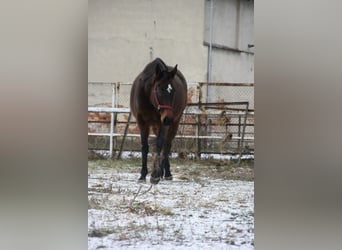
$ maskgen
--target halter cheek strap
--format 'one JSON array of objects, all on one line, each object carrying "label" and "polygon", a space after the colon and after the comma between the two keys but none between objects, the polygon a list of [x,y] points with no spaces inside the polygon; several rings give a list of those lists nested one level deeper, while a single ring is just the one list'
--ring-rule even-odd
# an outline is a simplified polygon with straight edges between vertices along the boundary
[{"label": "halter cheek strap", "polygon": [[160,105],[157,95],[156,84],[153,89],[153,96],[158,110],[163,109],[168,109],[172,110],[173,108],[172,106],[166,105]]}]

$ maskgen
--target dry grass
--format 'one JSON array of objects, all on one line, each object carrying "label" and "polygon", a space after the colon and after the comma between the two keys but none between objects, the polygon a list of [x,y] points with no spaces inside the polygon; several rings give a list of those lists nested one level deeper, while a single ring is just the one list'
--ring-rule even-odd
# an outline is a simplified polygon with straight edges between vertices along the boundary
[{"label": "dry grass", "polygon": [[[227,160],[217,160],[213,159],[201,160],[177,159],[171,159],[170,161],[172,174],[177,176],[178,179],[186,181],[198,181],[199,179],[207,177],[215,179],[235,180],[252,181],[254,180],[254,160],[243,160],[240,166],[237,166],[236,162]],[[88,166],[105,169],[111,169],[112,173],[117,173],[121,172],[130,173],[140,173],[141,163],[141,158],[131,158],[133,159],[115,160],[99,160],[89,161]],[[153,160],[150,156],[148,162],[149,173],[151,173],[151,168]],[[102,176],[97,178],[103,178]]]},{"label": "dry grass", "polygon": [[[250,183],[247,189],[235,194],[229,183],[237,186],[230,180],[242,179],[249,180],[254,178],[253,166],[245,165],[239,168],[227,162],[208,161],[207,162],[171,159],[171,170],[174,177],[174,181],[167,181],[163,180],[149,191],[150,183],[143,184],[137,182],[140,172],[140,158],[119,161],[99,160],[88,162],[88,242],[91,249],[114,247],[123,249],[127,246],[136,246],[140,249],[150,245],[171,244],[175,246],[194,244],[200,248],[207,247],[215,249],[229,245],[242,246],[252,250],[254,225],[253,223],[254,213],[252,206],[253,194],[243,194],[251,188]],[[210,245],[200,245],[205,243]]]}]

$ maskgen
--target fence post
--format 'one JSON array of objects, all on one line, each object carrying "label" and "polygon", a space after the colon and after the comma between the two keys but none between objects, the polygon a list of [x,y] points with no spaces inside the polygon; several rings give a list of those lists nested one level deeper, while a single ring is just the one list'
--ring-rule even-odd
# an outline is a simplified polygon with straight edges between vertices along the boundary
[{"label": "fence post", "polygon": [[[238,118],[238,137],[242,136],[241,135],[241,116],[239,113]],[[238,139],[238,149],[240,150],[241,139]]]},{"label": "fence post", "polygon": [[[111,116],[110,131],[110,158],[114,157],[113,156],[113,136],[114,130],[113,132],[114,128],[114,114],[115,113],[111,112]],[[112,86],[112,108],[114,108],[115,90],[115,83],[111,84]]]},{"label": "fence post", "polygon": [[123,148],[127,134],[129,125],[130,125],[131,117],[131,113],[132,115],[131,111],[129,114],[127,123],[125,129],[123,137],[120,148],[119,153],[117,158],[118,160],[121,159],[121,156]]},{"label": "fence post", "polygon": [[247,102],[246,107],[245,113],[243,126],[241,140],[240,148],[239,152],[240,151],[238,162],[238,166],[240,166],[242,154],[242,149],[244,142],[244,138],[246,125],[248,112],[249,104],[249,102]]},{"label": "fence post", "polygon": [[200,114],[197,114],[197,125],[196,130],[197,146],[196,159],[200,159],[201,153],[201,139],[199,137],[201,133],[200,132],[201,127],[200,124],[201,123],[200,118]]},{"label": "fence post", "polygon": [[[196,137],[197,146],[196,159],[200,159],[201,155],[201,139],[198,137],[202,134],[200,133],[201,129],[201,115],[202,114],[198,113],[197,116]],[[201,111],[201,110],[202,104],[201,106],[203,95],[202,91],[203,83],[199,83],[198,87],[199,91],[198,110]]]}]

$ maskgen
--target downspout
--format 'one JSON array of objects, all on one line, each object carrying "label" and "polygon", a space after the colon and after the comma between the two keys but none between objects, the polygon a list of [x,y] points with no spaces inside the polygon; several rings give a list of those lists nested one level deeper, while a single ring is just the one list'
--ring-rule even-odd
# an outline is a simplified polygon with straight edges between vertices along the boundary
[{"label": "downspout", "polygon": [[[210,16],[209,33],[209,47],[208,64],[208,70],[207,81],[208,83],[212,81],[212,52],[213,34],[213,5],[214,0],[210,0]],[[210,95],[209,90],[210,89],[207,83],[207,102],[209,102]]]}]

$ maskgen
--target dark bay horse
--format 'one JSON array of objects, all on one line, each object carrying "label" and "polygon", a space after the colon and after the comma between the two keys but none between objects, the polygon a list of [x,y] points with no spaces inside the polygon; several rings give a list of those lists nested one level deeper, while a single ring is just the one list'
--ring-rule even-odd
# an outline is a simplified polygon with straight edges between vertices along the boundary
[{"label": "dark bay horse", "polygon": [[180,120],[187,103],[187,84],[185,79],[181,72],[177,69],[177,65],[174,67],[167,66],[159,57],[146,66],[142,72],[134,80],[130,95],[130,105],[131,111],[137,121],[141,136],[142,168],[139,180],[144,181],[148,172],[147,165],[147,157],[149,150],[148,139],[151,127],[157,137],[156,142],[156,154],[150,181],[153,184],[157,184],[161,178],[172,181],[172,177],[170,169],[169,156],[172,141],[176,135]]}]

